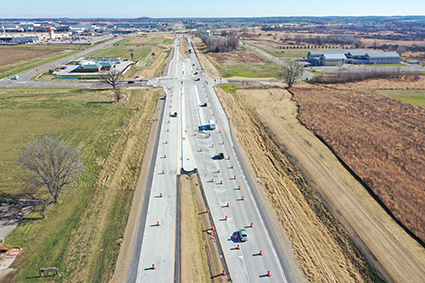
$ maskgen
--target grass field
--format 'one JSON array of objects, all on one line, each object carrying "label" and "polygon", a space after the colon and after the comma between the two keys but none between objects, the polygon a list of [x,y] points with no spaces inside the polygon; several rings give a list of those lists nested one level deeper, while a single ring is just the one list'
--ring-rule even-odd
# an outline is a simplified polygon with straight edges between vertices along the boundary
[{"label": "grass field", "polygon": [[[143,61],[150,53],[151,55],[152,49],[150,48],[139,48],[121,47],[111,46],[113,47],[109,47],[97,50],[87,55],[87,57],[119,57],[122,59],[131,59],[131,55],[130,57],[131,52],[133,52],[134,57],[133,61]],[[128,50],[130,49],[134,49],[134,51],[130,51]]]},{"label": "grass field", "polygon": [[128,37],[118,42],[119,46],[113,46],[93,52],[88,56],[99,57],[109,56],[116,57],[120,57],[123,59],[131,59],[130,53],[131,53],[130,49],[135,50],[133,51],[135,61],[140,61],[137,65],[132,66],[129,71],[125,74],[125,78],[130,79],[135,79],[138,77],[146,77],[150,78],[161,72],[158,67],[163,63],[161,62],[165,60],[170,49],[169,44],[171,44],[173,36],[171,35],[166,35],[150,34],[142,37]]},{"label": "grass field", "polygon": [[369,92],[373,93],[382,94],[387,96],[392,97],[405,102],[424,108],[425,108],[425,91],[423,90],[372,90]]},{"label": "grass field", "polygon": [[282,67],[278,65],[260,57],[254,53],[240,46],[237,50],[232,52],[214,53],[207,53],[214,63],[215,67],[222,73],[223,77],[237,77],[260,78],[277,78],[278,74],[282,69]]},{"label": "grass field", "polygon": [[253,46],[259,48],[259,49],[264,51],[275,57],[279,58],[283,60],[287,59],[298,58],[307,57],[308,49],[301,48],[293,49],[281,49],[276,47],[279,46],[274,43],[272,43],[264,41],[244,41],[245,43]]},{"label": "grass field", "polygon": [[82,177],[76,185],[68,190],[63,196],[60,203],[49,209],[45,219],[41,219],[37,213],[31,213],[5,240],[6,246],[19,246],[25,249],[13,265],[19,269],[17,282],[51,282],[51,279],[38,279],[38,268],[54,266],[58,267],[60,275],[54,282],[106,282],[111,277],[119,250],[116,240],[123,235],[133,194],[134,185],[137,179],[154,109],[156,104],[157,93],[150,90],[126,90],[128,99],[127,105],[109,103],[108,90],[56,89],[0,89],[0,155],[2,159],[0,166],[0,190],[13,195],[21,189],[17,179],[20,173],[15,160],[29,141],[48,135],[63,139],[82,150],[86,168]]},{"label": "grass field", "polygon": [[123,45],[134,46],[153,46],[164,45],[168,45],[172,44],[172,37],[166,37],[162,36],[158,37],[148,36],[150,37],[128,37],[122,40],[117,43],[121,46]]}]

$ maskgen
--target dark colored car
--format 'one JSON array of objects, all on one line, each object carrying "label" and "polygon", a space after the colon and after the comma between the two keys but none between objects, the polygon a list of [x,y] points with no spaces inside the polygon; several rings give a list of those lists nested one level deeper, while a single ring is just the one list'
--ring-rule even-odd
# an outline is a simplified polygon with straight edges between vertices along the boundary
[{"label": "dark colored car", "polygon": [[218,159],[224,159],[224,154],[223,153],[219,153],[217,156]]},{"label": "dark colored car", "polygon": [[207,103],[205,103],[200,106],[202,107],[207,107]]},{"label": "dark colored car", "polygon": [[196,78],[195,81],[200,81],[200,78]]},{"label": "dark colored car", "polygon": [[128,84],[134,84],[136,82],[132,81],[128,81]]}]

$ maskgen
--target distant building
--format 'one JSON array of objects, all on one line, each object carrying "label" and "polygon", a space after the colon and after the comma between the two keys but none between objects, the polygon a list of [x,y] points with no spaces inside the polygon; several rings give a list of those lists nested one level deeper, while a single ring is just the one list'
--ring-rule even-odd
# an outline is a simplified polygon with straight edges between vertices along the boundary
[{"label": "distant building", "polygon": [[71,72],[86,73],[97,73],[101,72],[101,68],[102,68],[101,64],[92,62],[85,62],[81,64]]},{"label": "distant building", "polygon": [[344,64],[347,58],[346,57],[344,54],[334,54],[324,53],[326,54],[322,54],[320,58],[320,65],[325,66],[340,66]]},{"label": "distant building", "polygon": [[211,31],[209,30],[201,30],[201,34],[205,35],[209,37],[211,36]]},{"label": "distant building", "polygon": [[355,49],[353,50],[329,51],[312,51],[308,52],[307,56],[308,60],[312,65],[323,66],[329,66],[342,65],[346,63],[353,64],[395,64],[400,63],[401,59],[400,55],[395,52],[366,51],[362,49]]},{"label": "distant building", "polygon": [[401,59],[399,54],[395,52],[385,52],[369,51],[365,56],[365,57],[369,62],[369,64],[399,64]]},{"label": "distant building", "polygon": [[80,73],[94,73],[107,72],[116,67],[117,62],[113,61],[97,61],[99,60],[93,61],[86,60],[81,63],[71,72]]},{"label": "distant building", "polygon": [[2,44],[11,45],[24,44],[38,42],[39,40],[38,36],[0,36],[0,45]]}]

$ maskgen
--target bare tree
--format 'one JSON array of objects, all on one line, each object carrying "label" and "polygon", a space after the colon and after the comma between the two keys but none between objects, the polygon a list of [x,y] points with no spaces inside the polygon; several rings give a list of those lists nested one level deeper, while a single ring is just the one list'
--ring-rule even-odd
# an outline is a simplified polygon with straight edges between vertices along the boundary
[{"label": "bare tree", "polygon": [[284,80],[287,84],[288,85],[287,89],[291,88],[295,81],[302,76],[303,70],[303,69],[300,65],[293,62],[289,62],[291,63],[287,63],[287,66],[283,68],[285,69],[283,71],[278,74],[279,78]]},{"label": "bare tree", "polygon": [[113,69],[100,77],[100,81],[109,85],[113,87],[113,89],[117,89],[116,88],[121,81],[122,83],[123,78],[122,73],[114,69]]},{"label": "bare tree", "polygon": [[122,99],[125,97],[125,96],[122,91],[122,90],[118,85],[117,87],[113,89],[113,98],[117,103]]},{"label": "bare tree", "polygon": [[39,199],[44,214],[45,208],[52,203],[59,203],[61,195],[65,186],[73,183],[81,174],[84,168],[79,149],[73,147],[58,139],[51,137],[46,137],[40,140],[37,140],[27,145],[23,154],[19,157],[18,162],[23,170],[28,173],[22,178],[26,185],[29,193],[34,196],[51,195],[47,198]]}]

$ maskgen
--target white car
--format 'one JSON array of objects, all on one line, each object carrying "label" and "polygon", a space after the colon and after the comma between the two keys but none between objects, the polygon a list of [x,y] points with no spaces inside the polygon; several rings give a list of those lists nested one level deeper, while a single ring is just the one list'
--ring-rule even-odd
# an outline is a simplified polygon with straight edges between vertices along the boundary
[{"label": "white car", "polygon": [[248,236],[246,230],[244,229],[240,229],[238,233],[239,233],[239,238],[241,242],[244,242],[248,240]]}]

